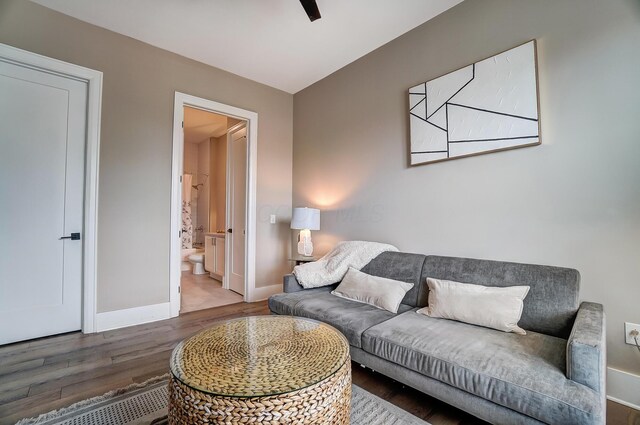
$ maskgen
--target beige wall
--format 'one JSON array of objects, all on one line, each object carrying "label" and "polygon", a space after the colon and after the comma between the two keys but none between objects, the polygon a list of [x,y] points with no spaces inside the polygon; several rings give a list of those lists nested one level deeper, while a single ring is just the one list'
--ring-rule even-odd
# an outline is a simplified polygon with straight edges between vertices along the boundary
[{"label": "beige wall", "polygon": [[[314,236],[315,245],[322,253],[340,239],[364,239],[391,242],[404,251],[557,265],[577,268],[582,274],[581,299],[604,303],[608,318],[608,353],[611,366],[640,373],[640,355],[634,347],[623,344],[623,321],[640,322],[640,4],[636,1],[567,0],[558,1],[468,0],[384,46],[294,96],[294,206],[315,205],[322,209],[321,231]],[[540,146],[409,168],[407,88],[533,39],[538,39],[542,136]]]},{"label": "beige wall", "polygon": [[[169,298],[169,246],[172,124],[174,92],[179,91],[257,112],[259,117],[257,206],[259,211],[276,209],[280,204],[290,209],[291,197],[292,118],[292,95],[280,91],[71,18],[25,0],[1,0],[0,5],[0,42],[61,60],[104,72],[100,162],[98,244],[98,312],[102,312],[166,302]],[[284,226],[272,225],[260,215],[257,227],[257,257],[256,274],[258,286],[280,283],[289,265],[283,247],[289,247],[289,232]]]}]

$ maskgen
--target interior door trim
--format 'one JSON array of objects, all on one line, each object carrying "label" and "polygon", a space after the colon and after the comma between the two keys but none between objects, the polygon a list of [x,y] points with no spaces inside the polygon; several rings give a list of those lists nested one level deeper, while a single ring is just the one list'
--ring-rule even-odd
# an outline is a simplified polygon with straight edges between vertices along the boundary
[{"label": "interior door trim", "polygon": [[0,60],[27,68],[55,74],[70,79],[83,81],[87,83],[87,124],[85,166],[84,225],[83,233],[82,318],[82,333],[91,333],[96,332],[97,290],[97,234],[98,212],[98,184],[102,85],[102,72],[58,60],[30,52],[0,43]]},{"label": "interior door trim", "polygon": [[[180,295],[179,291],[181,272],[181,242],[179,234],[181,219],[181,199],[182,185],[180,181],[183,163],[183,133],[184,107],[187,106],[224,115],[246,121],[247,131],[247,148],[248,152],[247,181],[246,234],[245,257],[245,287],[244,302],[253,302],[258,295],[255,287],[256,277],[256,249],[257,239],[256,234],[257,200],[257,153],[258,113],[176,91],[174,101],[173,139],[172,144],[172,162],[171,219],[169,232],[170,242],[170,277],[169,282],[171,317],[178,316],[180,308]],[[225,275],[229,273],[226,269]]]}]

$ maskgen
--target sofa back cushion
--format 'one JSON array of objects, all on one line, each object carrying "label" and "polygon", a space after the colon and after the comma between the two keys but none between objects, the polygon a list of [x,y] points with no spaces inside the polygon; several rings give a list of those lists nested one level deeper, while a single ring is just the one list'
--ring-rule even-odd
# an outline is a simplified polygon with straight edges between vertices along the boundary
[{"label": "sofa back cushion", "polygon": [[521,285],[530,286],[530,290],[524,301],[524,307],[519,326],[525,329],[562,338],[568,338],[579,306],[579,286],[580,276],[578,270],[558,267],[452,257],[426,256],[420,279],[421,292],[428,292],[426,281],[427,277],[480,285],[501,287]]},{"label": "sofa back cushion", "polygon": [[395,252],[384,252],[378,256],[362,268],[361,271],[367,274],[412,283],[414,286],[404,296],[402,303],[413,307],[417,307],[426,305],[428,294],[428,289],[426,285],[426,280],[421,280],[421,274],[426,255]]}]

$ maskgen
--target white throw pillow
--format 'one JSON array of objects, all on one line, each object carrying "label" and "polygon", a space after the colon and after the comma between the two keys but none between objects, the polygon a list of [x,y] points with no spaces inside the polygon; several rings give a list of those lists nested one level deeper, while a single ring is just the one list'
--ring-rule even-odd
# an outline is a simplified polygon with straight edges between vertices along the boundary
[{"label": "white throw pillow", "polygon": [[523,301],[529,291],[530,286],[493,287],[427,278],[427,283],[429,288],[428,305],[416,312],[434,318],[443,318],[491,328],[505,332],[512,332],[523,335],[527,333],[517,325],[523,312]]},{"label": "white throw pillow", "polygon": [[351,300],[368,304],[381,309],[387,310],[393,313],[397,313],[400,304],[405,295],[414,285],[409,283],[366,274],[354,268],[350,267],[342,281],[336,289],[332,291],[333,295]]}]

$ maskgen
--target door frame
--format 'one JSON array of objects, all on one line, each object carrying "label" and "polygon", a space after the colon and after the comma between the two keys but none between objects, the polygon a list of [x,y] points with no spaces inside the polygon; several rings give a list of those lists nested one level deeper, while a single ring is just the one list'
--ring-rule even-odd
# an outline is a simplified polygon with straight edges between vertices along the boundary
[{"label": "door frame", "polygon": [[180,230],[181,216],[182,182],[180,182],[183,166],[184,147],[183,134],[184,108],[186,106],[224,115],[246,121],[248,142],[247,191],[246,227],[247,231],[245,250],[245,287],[244,302],[252,302],[255,289],[256,241],[256,223],[257,151],[258,113],[176,91],[174,98],[174,109],[171,176],[171,214],[169,235],[170,241],[169,287],[170,309],[171,318],[179,315],[180,306],[181,246]]},{"label": "door frame", "polygon": [[102,92],[102,72],[58,60],[0,43],[0,61],[84,82],[87,84],[87,100],[85,170],[85,190],[84,197],[82,283],[82,333],[88,333],[96,332],[97,290],[97,247],[99,160]]}]

